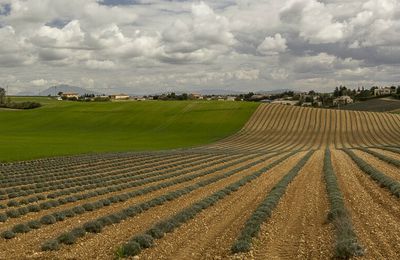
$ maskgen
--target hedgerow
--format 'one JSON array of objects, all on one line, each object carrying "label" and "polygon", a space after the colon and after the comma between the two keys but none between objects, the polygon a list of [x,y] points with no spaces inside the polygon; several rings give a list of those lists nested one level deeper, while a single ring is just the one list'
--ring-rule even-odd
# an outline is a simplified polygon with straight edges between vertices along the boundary
[{"label": "hedgerow", "polygon": [[257,236],[259,232],[261,226],[272,214],[272,212],[278,204],[279,200],[283,196],[285,192],[287,187],[297,175],[307,162],[314,152],[315,151],[309,151],[275,186],[274,186],[265,198],[260,204],[247,221],[238,238],[233,245],[231,249],[232,253],[245,252],[250,250],[252,242],[253,237]]},{"label": "hedgerow", "polygon": [[386,188],[395,196],[399,198],[400,198],[400,183],[394,179],[384,174],[360,158],[352,151],[348,149],[343,149],[357,165],[361,170],[367,174],[375,181],[380,185]]},{"label": "hedgerow", "polygon": [[330,210],[328,214],[328,220],[332,223],[335,228],[336,233],[335,254],[335,258],[347,259],[353,256],[358,256],[363,254],[363,249],[359,242],[353,229],[350,217],[345,206],[344,199],[337,180],[336,175],[332,166],[331,155],[329,148],[327,148],[325,152],[323,170],[327,193],[330,206]]}]

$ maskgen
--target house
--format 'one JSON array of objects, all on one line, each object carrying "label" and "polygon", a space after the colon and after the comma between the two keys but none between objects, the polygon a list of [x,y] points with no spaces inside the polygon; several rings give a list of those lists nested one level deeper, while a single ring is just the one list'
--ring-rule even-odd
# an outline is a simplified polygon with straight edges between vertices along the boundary
[{"label": "house", "polygon": [[379,87],[375,89],[374,90],[374,95],[377,96],[388,95],[395,94],[396,92],[396,88],[386,87]]},{"label": "house", "polygon": [[191,93],[189,96],[190,100],[191,99],[203,100],[203,96],[201,94],[197,93]]},{"label": "house", "polygon": [[301,106],[304,107],[312,107],[313,105],[313,103],[311,102],[303,102]]},{"label": "house", "polygon": [[341,96],[333,100],[333,105],[335,106],[340,105],[344,105],[353,103],[353,99],[351,97],[347,96]]},{"label": "house", "polygon": [[79,94],[78,93],[70,92],[64,92],[66,93],[62,93],[61,96],[62,99],[69,99],[74,98],[78,99],[79,98]]},{"label": "house", "polygon": [[234,96],[227,96],[226,99],[228,101],[235,101],[236,99],[236,97]]},{"label": "house", "polygon": [[299,104],[299,101],[288,100],[284,100],[279,99],[272,101],[271,104],[277,104],[290,105],[294,106]]},{"label": "house", "polygon": [[113,94],[115,95],[110,95],[110,98],[114,100],[129,100],[130,98],[130,96],[125,94]]}]

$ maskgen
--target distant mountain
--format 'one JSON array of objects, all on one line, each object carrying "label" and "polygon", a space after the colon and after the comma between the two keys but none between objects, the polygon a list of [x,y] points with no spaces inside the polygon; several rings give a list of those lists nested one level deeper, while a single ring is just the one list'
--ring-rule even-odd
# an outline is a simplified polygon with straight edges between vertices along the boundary
[{"label": "distant mountain", "polygon": [[97,95],[101,93],[99,93],[94,91],[79,87],[67,85],[55,85],[57,86],[53,86],[43,91],[39,92],[39,95],[42,96],[46,96],[50,95],[52,96],[56,95],[60,92],[70,92],[77,93],[80,95],[88,94],[92,94]]}]

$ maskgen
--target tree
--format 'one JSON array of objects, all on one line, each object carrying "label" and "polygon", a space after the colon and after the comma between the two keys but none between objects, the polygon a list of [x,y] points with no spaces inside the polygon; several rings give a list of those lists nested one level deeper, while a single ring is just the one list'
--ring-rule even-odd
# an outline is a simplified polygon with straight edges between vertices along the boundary
[{"label": "tree", "polygon": [[340,91],[338,87],[336,87],[334,91],[334,97],[339,97],[340,95]]},{"label": "tree", "polygon": [[5,92],[4,88],[0,88],[0,104],[5,104],[6,102],[6,90]]},{"label": "tree", "polygon": [[397,89],[396,93],[400,95],[400,86],[398,86]]},{"label": "tree", "polygon": [[58,91],[58,96],[60,96],[64,93],[60,91],[59,93]]}]

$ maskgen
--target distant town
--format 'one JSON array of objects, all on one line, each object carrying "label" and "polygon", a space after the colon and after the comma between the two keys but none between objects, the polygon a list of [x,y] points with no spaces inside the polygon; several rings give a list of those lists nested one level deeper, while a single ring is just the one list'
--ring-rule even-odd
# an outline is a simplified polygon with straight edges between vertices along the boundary
[{"label": "distant town", "polygon": [[108,95],[104,95],[87,94],[81,95],[75,92],[58,92],[57,99],[61,101],[63,100],[72,101],[84,101],[88,102],[93,101],[97,102],[118,101],[135,101],[158,100],[164,101],[173,100],[206,100],[229,101],[250,101],[277,104],[281,104],[308,107],[331,107],[344,106],[359,101],[365,101],[370,99],[386,97],[400,99],[400,86],[388,86],[382,87],[374,86],[368,89],[363,87],[355,89],[348,88],[345,86],[340,86],[335,88],[332,93],[319,93],[313,90],[306,92],[285,91],[280,93],[270,94],[263,94],[251,92],[246,94],[224,95],[204,95],[197,93],[187,93],[177,94],[173,92],[156,95],[133,96],[123,93]]}]

